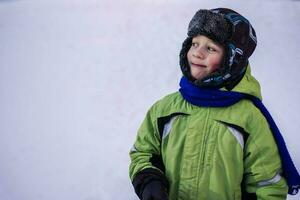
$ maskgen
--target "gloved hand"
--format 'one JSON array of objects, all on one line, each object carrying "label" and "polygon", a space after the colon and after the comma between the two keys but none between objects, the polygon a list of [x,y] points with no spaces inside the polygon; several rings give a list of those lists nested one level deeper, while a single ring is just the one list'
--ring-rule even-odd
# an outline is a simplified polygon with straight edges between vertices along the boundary
[{"label": "gloved hand", "polygon": [[146,185],[142,193],[142,200],[168,200],[168,195],[167,188],[160,182],[162,181],[156,180],[152,180]]}]

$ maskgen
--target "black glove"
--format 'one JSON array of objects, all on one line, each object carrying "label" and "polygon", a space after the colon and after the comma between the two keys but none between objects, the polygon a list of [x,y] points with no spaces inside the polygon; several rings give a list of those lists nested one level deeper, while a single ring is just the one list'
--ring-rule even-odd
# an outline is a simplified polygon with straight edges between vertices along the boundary
[{"label": "black glove", "polygon": [[153,180],[148,183],[147,184],[143,190],[142,195],[142,200],[168,200],[168,194],[166,186],[160,181],[158,180]]},{"label": "black glove", "polygon": [[167,179],[164,174],[160,171],[156,169],[152,168],[147,168],[143,170],[139,172],[138,172],[132,183],[133,183],[134,188],[136,193],[141,200],[168,200],[168,192],[169,184]]}]

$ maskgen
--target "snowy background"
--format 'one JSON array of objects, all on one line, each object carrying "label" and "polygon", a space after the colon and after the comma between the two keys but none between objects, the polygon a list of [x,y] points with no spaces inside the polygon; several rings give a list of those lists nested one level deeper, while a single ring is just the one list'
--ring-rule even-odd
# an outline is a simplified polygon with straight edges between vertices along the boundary
[{"label": "snowy background", "polygon": [[[256,30],[259,45],[250,60],[254,75],[260,80],[265,103],[283,133],[296,166],[300,170],[300,148],[299,144],[300,116],[300,86],[299,82],[300,48],[300,1],[284,0],[219,1],[205,0],[41,0],[0,0],[0,200],[119,200],[137,199],[133,191],[128,174],[129,157],[128,152],[134,142],[136,131],[144,117],[146,110],[159,98],[178,89],[178,81],[181,75],[178,64],[178,54],[186,34],[187,25],[194,13],[200,8],[229,7],[241,13],[251,21]],[[298,199],[299,195],[288,199]]]}]

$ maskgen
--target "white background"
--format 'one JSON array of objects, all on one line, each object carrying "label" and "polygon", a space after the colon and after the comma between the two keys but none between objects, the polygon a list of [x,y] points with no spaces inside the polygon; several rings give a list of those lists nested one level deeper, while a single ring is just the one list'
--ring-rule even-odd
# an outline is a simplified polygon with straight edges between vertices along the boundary
[{"label": "white background", "polygon": [[[296,166],[300,169],[300,146],[299,142],[300,118],[299,50],[300,44],[300,2],[289,0],[214,1],[208,0],[84,0],[0,0],[0,200],[95,200],[136,199],[128,175],[129,158],[128,153],[134,141],[137,130],[147,110],[156,100],[178,89],[178,82],[181,75],[178,63],[178,56],[182,42],[185,38],[188,22],[196,11],[200,8],[229,7],[241,13],[249,19],[255,28],[258,38],[258,46],[250,60],[253,73],[261,83],[264,102],[273,116],[283,134]],[[299,196],[288,199],[299,199]]]}]

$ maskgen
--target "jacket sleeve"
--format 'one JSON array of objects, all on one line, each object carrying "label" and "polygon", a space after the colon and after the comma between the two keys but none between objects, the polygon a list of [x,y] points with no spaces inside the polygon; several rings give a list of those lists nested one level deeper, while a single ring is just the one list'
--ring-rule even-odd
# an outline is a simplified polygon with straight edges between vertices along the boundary
[{"label": "jacket sleeve", "polygon": [[275,200],[281,200],[286,199],[287,195],[288,189],[285,178],[281,176],[281,162],[277,147],[271,131],[266,120],[260,112],[258,111],[260,113],[256,113],[253,118],[249,124],[249,130],[251,130],[245,146],[244,163],[244,178],[245,190],[243,193],[243,199]]},{"label": "jacket sleeve", "polygon": [[164,174],[164,167],[161,156],[161,144],[160,137],[157,126],[157,120],[155,116],[155,105],[150,108],[150,109],[147,113],[145,118],[140,127],[137,134],[136,140],[132,148],[129,153],[131,160],[129,168],[129,175],[134,187],[135,191],[140,198],[144,188],[146,184],[153,180],[158,180],[165,185],[166,189],[168,189],[168,182]]}]

